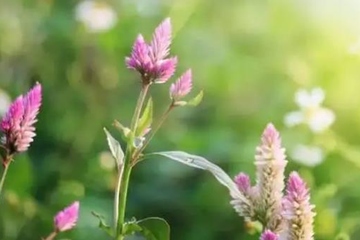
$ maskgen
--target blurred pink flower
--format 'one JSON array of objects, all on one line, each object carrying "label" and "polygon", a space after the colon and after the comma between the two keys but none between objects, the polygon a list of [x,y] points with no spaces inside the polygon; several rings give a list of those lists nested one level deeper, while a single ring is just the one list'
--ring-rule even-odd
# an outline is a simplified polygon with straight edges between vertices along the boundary
[{"label": "blurred pink flower", "polygon": [[27,150],[35,135],[35,129],[34,125],[37,121],[36,117],[39,111],[41,105],[42,95],[42,89],[40,84],[36,84],[25,96],[19,96],[11,105],[8,111],[0,123],[0,130],[5,134],[4,143],[9,155],[19,152],[23,152]]},{"label": "blurred pink flower", "polygon": [[277,234],[274,233],[269,230],[265,230],[262,235],[261,234],[260,240],[277,240],[279,239]]},{"label": "blurred pink flower", "polygon": [[145,41],[141,34],[138,36],[133,46],[131,55],[130,57],[126,57],[125,61],[128,68],[138,71],[141,75],[145,83],[149,83],[153,82],[158,83],[164,83],[174,74],[177,63],[177,57],[167,58],[169,54],[170,50],[171,40],[171,23],[169,18],[167,18],[155,29],[151,43],[148,45]]},{"label": "blurred pink flower", "polygon": [[54,218],[54,223],[56,230],[57,231],[61,232],[69,230],[73,228],[76,224],[78,219],[79,211],[79,202],[77,201],[75,202],[58,213],[57,214]]},{"label": "blurred pink flower", "polygon": [[283,200],[283,215],[287,225],[283,234],[284,239],[301,240],[313,240],[313,221],[315,214],[313,210],[315,206],[310,204],[310,198],[309,191],[305,183],[298,174],[297,172],[292,172],[289,177],[287,185],[286,195]]},{"label": "blurred pink flower", "polygon": [[170,95],[172,99],[177,100],[185,96],[191,91],[192,87],[192,73],[191,69],[189,69],[174,83],[170,86]]},{"label": "blurred pink flower", "polygon": [[263,133],[261,139],[261,145],[257,147],[256,151],[255,160],[257,181],[256,188],[258,190],[258,194],[256,204],[256,208],[259,213],[262,222],[266,228],[278,233],[281,229],[281,203],[283,194],[282,192],[284,188],[284,171],[287,163],[285,154],[285,150],[281,145],[281,140],[279,132],[275,128],[272,123],[268,124]]}]

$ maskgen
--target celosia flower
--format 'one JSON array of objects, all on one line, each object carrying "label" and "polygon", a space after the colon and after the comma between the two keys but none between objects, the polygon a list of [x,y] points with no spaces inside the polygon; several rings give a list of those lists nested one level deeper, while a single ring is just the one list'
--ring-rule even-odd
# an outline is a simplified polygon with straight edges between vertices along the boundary
[{"label": "celosia flower", "polygon": [[103,1],[90,0],[86,0],[79,3],[76,8],[76,19],[84,24],[86,28],[89,32],[103,32],[108,30],[112,28],[116,24],[117,20],[117,16],[115,11],[107,4]]},{"label": "celosia flower", "polygon": [[281,234],[284,239],[299,240],[313,240],[313,220],[315,213],[313,212],[314,206],[310,204],[310,198],[309,191],[306,184],[296,172],[292,172],[289,177],[287,185],[286,195],[283,200],[283,216],[286,222],[286,227],[284,233]]},{"label": "celosia flower", "polygon": [[329,109],[325,108],[321,106],[322,102],[324,101],[325,95],[324,91],[320,88],[315,88],[308,92],[308,91],[301,89],[295,94],[295,101],[300,108],[300,110],[291,112],[286,115],[284,121],[287,126],[291,127],[303,123],[308,125],[313,132],[321,132],[327,129],[335,120],[335,116],[333,112]]},{"label": "celosia flower", "polygon": [[174,83],[170,86],[170,97],[175,100],[179,100],[181,98],[185,96],[191,91],[192,87],[192,74],[191,69],[189,69]]},{"label": "celosia flower", "polygon": [[280,231],[281,219],[281,200],[283,195],[282,193],[284,186],[284,171],[287,163],[285,154],[285,150],[281,145],[281,141],[279,133],[272,124],[268,124],[262,135],[261,141],[261,145],[257,147],[255,159],[257,183],[256,188],[258,192],[256,203],[256,210],[259,220],[264,224],[266,228],[276,232]]},{"label": "celosia flower", "polygon": [[152,82],[159,83],[164,83],[174,74],[177,62],[177,58],[175,57],[167,58],[169,54],[170,50],[171,38],[171,25],[170,20],[171,19],[167,18],[155,29],[151,43],[149,44],[146,43],[142,35],[138,36],[133,46],[131,56],[126,58],[125,61],[128,68],[133,69],[137,71],[141,74],[143,82],[147,84]]},{"label": "celosia flower", "polygon": [[261,234],[260,240],[277,240],[279,239],[278,235],[269,230],[265,230],[262,235]]},{"label": "celosia flower", "polygon": [[291,152],[291,156],[293,160],[297,162],[307,166],[312,167],[316,166],[322,163],[324,159],[324,154],[322,149],[316,146],[309,146],[300,144],[295,146],[295,147]]},{"label": "celosia flower", "polygon": [[76,224],[78,219],[79,211],[79,202],[77,201],[75,202],[58,213],[57,214],[54,218],[54,222],[55,228],[57,232],[61,232],[69,230],[73,228]]},{"label": "celosia flower", "polygon": [[11,105],[8,111],[0,123],[0,129],[4,134],[4,145],[7,149],[9,156],[17,152],[23,152],[27,150],[35,135],[35,129],[34,125],[37,121],[36,117],[39,111],[41,104],[42,93],[41,92],[41,84],[37,84],[24,96],[19,96]]}]

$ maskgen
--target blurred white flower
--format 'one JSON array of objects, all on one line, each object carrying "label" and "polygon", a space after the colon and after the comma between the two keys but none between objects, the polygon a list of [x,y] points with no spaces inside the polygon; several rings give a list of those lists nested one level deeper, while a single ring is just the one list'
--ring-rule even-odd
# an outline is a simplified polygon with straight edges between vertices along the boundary
[{"label": "blurred white flower", "polygon": [[348,53],[354,55],[360,54],[360,36],[359,39],[355,42],[350,45],[348,49]]},{"label": "blurred white flower", "polygon": [[112,9],[110,5],[102,1],[90,0],[86,0],[79,3],[76,8],[76,19],[84,24],[86,28],[89,32],[103,32],[108,30],[115,26],[117,20],[117,16],[116,12]]},{"label": "blurred white flower", "polygon": [[4,91],[0,89],[0,117],[4,115],[7,111],[11,103],[11,100],[8,94]]},{"label": "blurred white flower", "polygon": [[295,95],[295,101],[301,110],[297,111],[293,111],[285,115],[284,123],[289,127],[295,126],[303,123],[308,125],[312,131],[317,133],[326,130],[335,120],[335,115],[332,110],[325,108],[321,106],[322,102],[324,101],[325,95],[324,91],[320,88],[315,88],[310,91],[307,91],[303,89],[298,90]]},{"label": "blurred white flower", "polygon": [[312,167],[316,166],[322,163],[324,159],[324,154],[322,149],[318,147],[314,146],[310,146],[299,144],[293,150],[290,154],[293,160],[297,162],[307,166]]}]

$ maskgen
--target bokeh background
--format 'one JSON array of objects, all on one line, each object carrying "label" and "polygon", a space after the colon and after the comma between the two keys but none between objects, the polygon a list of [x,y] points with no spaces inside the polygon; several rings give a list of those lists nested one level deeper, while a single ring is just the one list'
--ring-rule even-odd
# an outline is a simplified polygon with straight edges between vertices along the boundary
[{"label": "bokeh background", "polygon": [[[338,234],[360,240],[360,108],[360,4],[358,0],[330,1],[291,1],[229,0],[225,1],[183,0],[130,0],[98,2],[89,9],[78,1],[56,0],[13,1],[0,1],[0,115],[5,112],[9,100],[26,91],[38,81],[43,85],[44,95],[43,104],[37,125],[37,136],[28,153],[18,156],[10,168],[0,205],[0,240],[33,240],[46,236],[52,229],[52,218],[56,212],[75,200],[81,200],[80,220],[75,230],[61,234],[58,239],[108,239],[97,227],[98,221],[89,213],[93,210],[102,214],[111,222],[112,201],[115,183],[114,165],[106,143],[103,127],[107,127],[119,140],[121,135],[110,125],[114,119],[129,124],[140,86],[137,74],[125,68],[124,57],[130,54],[133,41],[140,31],[149,40],[154,28],[166,17],[170,16],[174,27],[174,38],[171,53],[179,57],[178,76],[189,67],[193,69],[194,84],[193,96],[202,89],[206,92],[203,102],[196,108],[185,107],[176,109],[146,151],[182,150],[203,156],[218,164],[232,176],[244,170],[254,178],[254,153],[261,133],[268,122],[273,122],[282,134],[284,146],[289,150],[287,173],[293,170],[299,171],[311,187],[312,201],[316,205],[315,238],[319,240],[334,239]],[[132,173],[127,216],[139,218],[158,216],[167,219],[172,227],[172,240],[258,239],[258,235],[237,216],[229,204],[230,199],[227,191],[211,175],[161,158],[141,162]],[[305,124],[291,128],[284,125],[284,115],[299,108],[294,101],[294,95],[299,88],[309,89],[320,86],[327,95],[323,105],[334,112],[337,120],[323,132],[315,133]],[[151,92],[155,103],[155,115],[159,116],[169,102],[168,84],[152,86]],[[303,151],[295,162],[290,152],[299,144],[316,147],[319,151],[312,155]]]}]

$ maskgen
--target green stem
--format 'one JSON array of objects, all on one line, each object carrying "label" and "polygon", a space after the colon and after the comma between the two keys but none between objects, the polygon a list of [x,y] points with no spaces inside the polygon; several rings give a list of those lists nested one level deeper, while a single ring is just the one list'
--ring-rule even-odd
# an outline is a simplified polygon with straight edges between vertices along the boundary
[{"label": "green stem", "polygon": [[143,85],[137,102],[133,117],[131,123],[131,130],[134,137],[134,134],[136,130],[139,118],[140,118],[141,111],[144,103],[145,98],[150,86],[150,84],[147,84]]},{"label": "green stem", "polygon": [[1,195],[2,190],[5,180],[8,170],[10,163],[6,163],[5,165],[4,163],[4,168],[1,179],[0,184],[0,197]]},{"label": "green stem", "polygon": [[123,226],[125,222],[125,214],[127,198],[128,188],[130,178],[131,170],[131,165],[129,160],[131,155],[129,153],[127,158],[128,164],[124,164],[124,170],[121,183],[122,188],[121,189],[119,196],[118,219],[117,232],[118,240],[122,240],[124,236],[123,235]]},{"label": "green stem", "polygon": [[119,214],[119,209],[118,211],[119,203],[120,200],[119,200],[121,188],[122,177],[124,170],[124,164],[122,164],[118,170],[118,175],[116,188],[115,192],[114,203],[114,220],[115,230],[117,227],[118,220]]},{"label": "green stem", "polygon": [[117,187],[115,194],[115,204],[117,203],[114,210],[117,214],[117,221],[115,222],[116,226],[116,240],[124,240],[123,230],[123,226],[125,222],[125,216],[127,196],[128,188],[131,172],[133,151],[134,151],[133,144],[138,123],[143,105],[148,91],[151,84],[143,84],[136,106],[133,117],[131,123],[131,134],[128,140],[127,145],[124,164],[123,167],[122,174],[119,174],[118,178]]},{"label": "green stem", "polygon": [[171,111],[175,106],[172,102],[164,113],[159,120],[157,124],[152,130],[150,135],[146,139],[143,144],[143,145],[134,155],[134,157],[135,161],[144,150],[155,135],[165,121],[169,115]]},{"label": "green stem", "polygon": [[57,233],[55,230],[54,232],[52,232],[49,236],[44,239],[45,240],[52,240],[56,237]]}]

